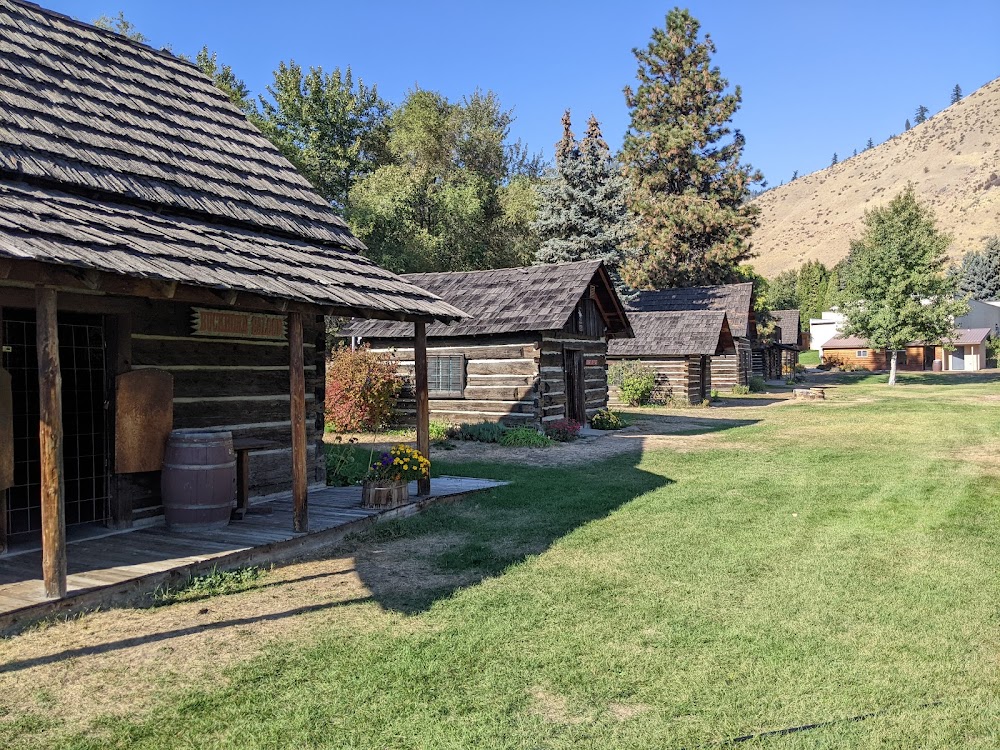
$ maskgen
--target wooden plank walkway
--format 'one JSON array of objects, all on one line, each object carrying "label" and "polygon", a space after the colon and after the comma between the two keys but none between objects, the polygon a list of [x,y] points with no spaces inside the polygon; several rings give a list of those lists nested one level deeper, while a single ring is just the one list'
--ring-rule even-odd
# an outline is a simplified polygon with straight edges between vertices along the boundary
[{"label": "wooden plank walkway", "polygon": [[292,532],[292,503],[290,497],[282,497],[264,504],[272,508],[272,514],[252,513],[222,529],[193,533],[171,533],[163,524],[83,538],[68,543],[68,594],[63,600],[44,598],[40,549],[13,550],[0,558],[0,634],[39,618],[114,602],[183,578],[208,568],[275,562],[317,550],[378,521],[409,516],[435,503],[458,500],[468,494],[508,484],[498,481],[458,477],[441,477],[433,479],[431,495],[417,498],[415,482],[410,485],[411,503],[389,510],[361,508],[361,490],[357,487],[312,489],[309,495],[309,531],[303,535]]}]

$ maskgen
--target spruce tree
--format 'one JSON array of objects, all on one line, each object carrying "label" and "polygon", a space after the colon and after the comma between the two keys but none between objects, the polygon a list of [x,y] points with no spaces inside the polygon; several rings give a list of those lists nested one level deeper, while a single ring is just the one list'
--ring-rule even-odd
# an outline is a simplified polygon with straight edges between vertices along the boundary
[{"label": "spruce tree", "polygon": [[657,288],[724,283],[740,280],[739,265],[751,257],[749,239],[758,222],[759,207],[748,201],[752,186],[762,180],[762,174],[740,161],[745,141],[740,131],[731,129],[731,120],[741,103],[740,87],[728,91],[729,84],[710,60],[717,48],[707,34],[701,39],[699,22],[686,10],[675,8],[668,13],[664,28],[655,28],[647,48],[632,50],[638,62],[638,87],[626,86],[625,95],[631,118],[622,149],[622,160],[632,187],[631,205],[638,218],[637,245],[642,249],[631,257],[625,267],[625,280],[634,288]]},{"label": "spruce tree", "polygon": [[837,165],[839,160],[838,155],[835,151],[834,153],[831,162],[831,167]]},{"label": "spruce tree", "polygon": [[908,117],[905,121],[904,126],[904,132],[910,130],[911,128],[911,123]]},{"label": "spruce tree", "polygon": [[872,138],[869,138],[866,144],[865,151],[874,147],[874,143]]},{"label": "spruce tree", "polygon": [[955,104],[959,102],[962,98],[962,90],[959,84],[956,84],[952,92],[950,102],[951,104]]},{"label": "spruce tree", "polygon": [[1000,237],[995,236],[988,238],[982,251],[968,251],[958,265],[952,267],[950,273],[957,278],[958,287],[962,293],[969,295],[974,299],[988,301],[1000,300]]},{"label": "spruce tree", "polygon": [[556,167],[539,188],[539,212],[534,226],[543,241],[535,259],[538,264],[593,259],[602,259],[616,280],[634,228],[628,207],[628,183],[602,135],[598,121],[591,115],[585,137],[578,143],[572,134],[570,114],[567,110],[563,118],[564,134],[556,148]]},{"label": "spruce tree", "polygon": [[917,108],[915,115],[915,123],[919,125],[926,121],[929,110],[926,106],[920,104]]}]

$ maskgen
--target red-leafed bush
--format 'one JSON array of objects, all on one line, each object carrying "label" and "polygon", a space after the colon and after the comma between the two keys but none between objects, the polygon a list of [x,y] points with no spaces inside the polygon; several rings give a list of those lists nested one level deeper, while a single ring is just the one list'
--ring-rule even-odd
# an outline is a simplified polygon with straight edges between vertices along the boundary
[{"label": "red-leafed bush", "polygon": [[553,440],[561,442],[567,442],[577,439],[582,426],[580,423],[572,419],[562,419],[549,423],[545,428],[546,436]]},{"label": "red-leafed bush", "polygon": [[328,363],[326,377],[325,416],[327,424],[336,432],[351,432],[379,429],[389,424],[403,383],[397,371],[398,363],[391,354],[373,352],[367,347],[356,348],[338,347],[332,354]]}]

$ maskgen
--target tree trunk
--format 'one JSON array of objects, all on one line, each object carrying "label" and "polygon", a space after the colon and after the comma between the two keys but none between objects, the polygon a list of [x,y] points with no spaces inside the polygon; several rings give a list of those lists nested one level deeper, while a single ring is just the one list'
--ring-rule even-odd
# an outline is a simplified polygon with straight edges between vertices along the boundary
[{"label": "tree trunk", "polygon": [[892,386],[896,384],[897,360],[898,354],[898,350],[891,350],[890,371],[888,385]]}]

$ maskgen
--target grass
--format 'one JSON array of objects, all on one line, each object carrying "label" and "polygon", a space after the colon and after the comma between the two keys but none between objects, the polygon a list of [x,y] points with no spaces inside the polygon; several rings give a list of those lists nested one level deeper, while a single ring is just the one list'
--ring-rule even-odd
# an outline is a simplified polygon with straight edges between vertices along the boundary
[{"label": "grass", "polygon": [[807,350],[799,353],[798,363],[808,367],[813,367],[820,364],[819,350]]},{"label": "grass", "polygon": [[153,595],[153,604],[162,606],[185,601],[195,601],[221,595],[237,593],[252,588],[265,571],[260,566],[251,566],[230,570],[222,570],[214,568],[206,574],[191,576],[179,587],[164,587],[156,590]]},{"label": "grass", "polygon": [[[370,619],[392,627],[361,628],[342,611],[331,611],[309,640],[292,639],[226,670],[226,679],[162,694],[151,712],[118,718],[96,717],[90,728],[51,741],[65,748],[623,748],[730,747],[736,737],[816,723],[817,729],[754,739],[740,746],[755,748],[996,748],[1000,743],[1000,580],[995,566],[1000,548],[1000,409],[985,400],[998,394],[998,376],[954,377],[902,374],[900,387],[887,389],[884,376],[841,376],[824,401],[727,410],[727,418],[755,417],[758,423],[705,435],[688,450],[655,450],[574,468],[544,469],[498,464],[435,465],[435,471],[508,479],[514,484],[469,501],[373,528],[352,543],[385,552],[406,544],[415,568],[443,583],[402,594],[384,591],[357,566],[379,607],[368,610]],[[52,726],[36,715],[0,723],[0,747],[36,747]]]}]

